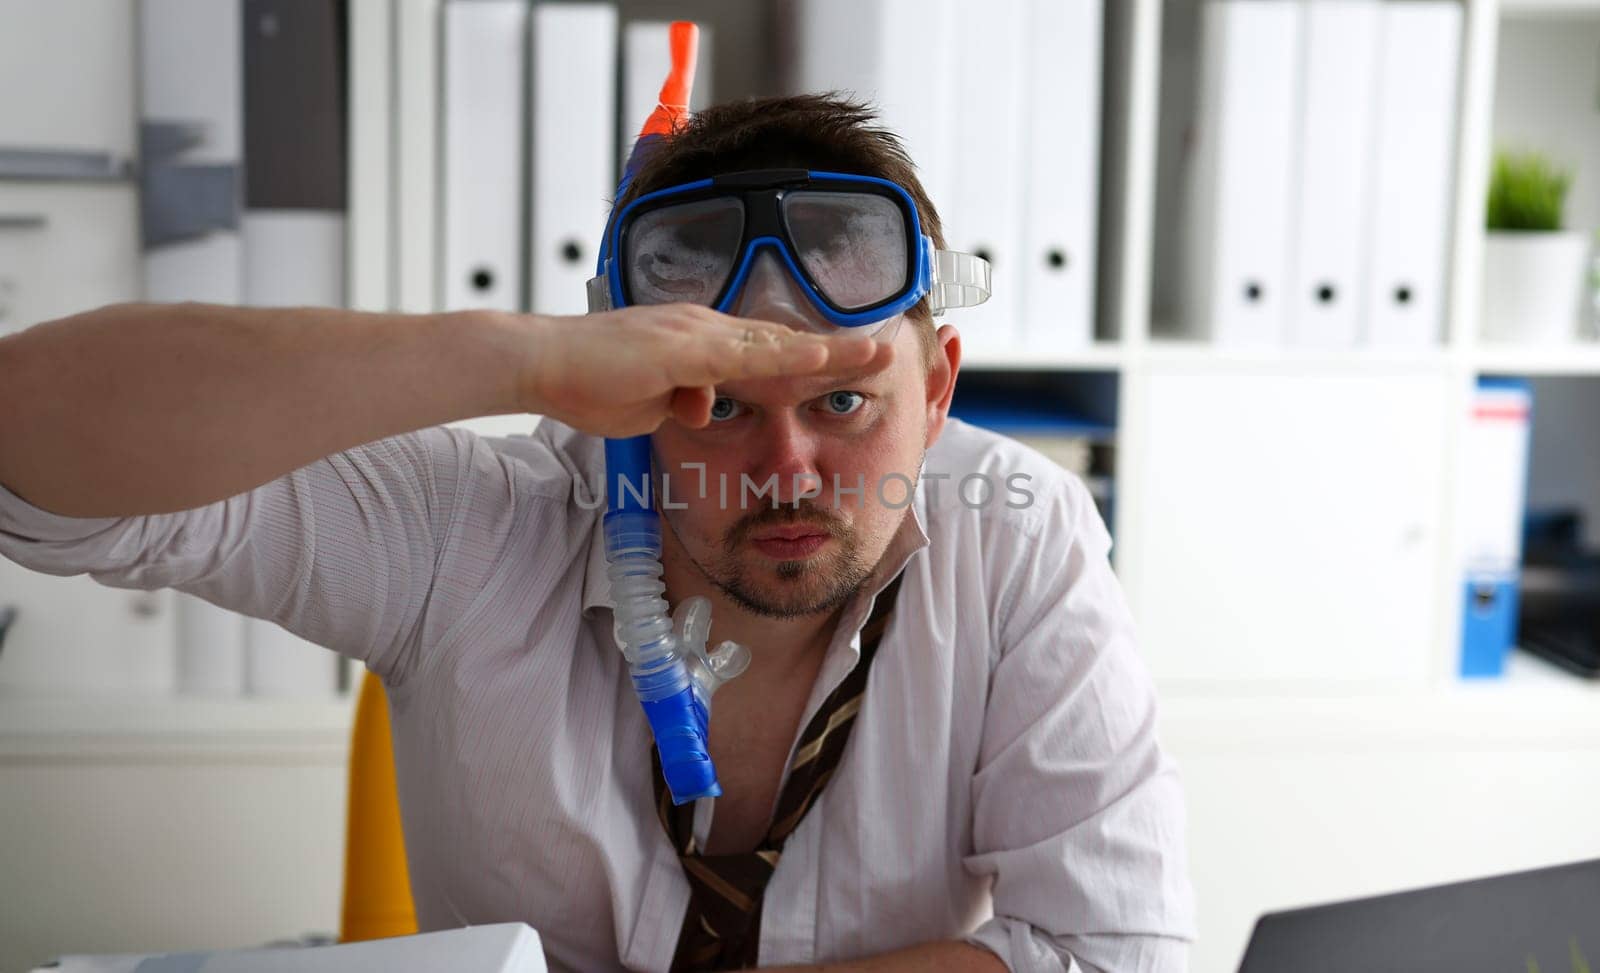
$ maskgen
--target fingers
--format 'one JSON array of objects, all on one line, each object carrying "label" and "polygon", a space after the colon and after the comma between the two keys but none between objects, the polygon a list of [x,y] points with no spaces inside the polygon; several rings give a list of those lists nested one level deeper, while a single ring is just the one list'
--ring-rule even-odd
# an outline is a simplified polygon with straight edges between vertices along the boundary
[{"label": "fingers", "polygon": [[684,354],[669,370],[674,386],[708,386],[737,379],[794,376],[838,372],[876,372],[889,365],[894,354],[888,342],[844,333],[821,335],[770,322],[717,315],[715,325],[691,336]]}]

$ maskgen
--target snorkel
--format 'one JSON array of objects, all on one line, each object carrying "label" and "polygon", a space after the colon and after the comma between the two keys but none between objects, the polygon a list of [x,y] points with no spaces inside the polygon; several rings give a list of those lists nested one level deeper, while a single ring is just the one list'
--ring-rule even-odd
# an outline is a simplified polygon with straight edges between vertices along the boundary
[{"label": "snorkel", "polygon": [[[699,596],[686,599],[670,619],[662,580],[660,520],[653,503],[651,444],[649,435],[604,441],[608,506],[603,523],[608,572],[615,609],[615,632],[655,740],[661,768],[675,805],[722,793],[707,745],[711,696],[721,683],[741,673],[749,663],[748,649],[728,641],[709,654],[704,647],[710,626],[710,600]],[[642,128],[628,159],[616,195],[620,199],[647,159],[687,113],[696,60],[698,30],[693,23],[675,22],[670,27],[671,71],[661,91],[658,106]],[[603,274],[609,246],[602,245],[599,267]]]}]

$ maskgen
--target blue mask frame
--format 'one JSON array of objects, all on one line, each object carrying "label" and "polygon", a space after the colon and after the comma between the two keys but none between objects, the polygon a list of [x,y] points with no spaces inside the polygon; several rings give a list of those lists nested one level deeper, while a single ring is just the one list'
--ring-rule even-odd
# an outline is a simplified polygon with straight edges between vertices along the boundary
[{"label": "blue mask frame", "polygon": [[[611,220],[602,244],[594,285],[603,281],[612,309],[631,305],[618,254],[623,252],[624,239],[638,217],[661,207],[721,196],[743,197],[745,219],[732,273],[710,307],[720,312],[728,312],[738,300],[759,252],[772,249],[818,314],[834,326],[852,328],[877,323],[909,311],[928,294],[933,284],[935,250],[932,241],[923,234],[916,206],[908,191],[892,181],[869,176],[798,169],[772,169],[727,174],[653,191],[630,202]],[[804,269],[780,214],[781,194],[798,188],[835,192],[852,189],[885,197],[896,203],[905,220],[908,263],[903,288],[886,299],[864,308],[846,309],[834,305]]]}]

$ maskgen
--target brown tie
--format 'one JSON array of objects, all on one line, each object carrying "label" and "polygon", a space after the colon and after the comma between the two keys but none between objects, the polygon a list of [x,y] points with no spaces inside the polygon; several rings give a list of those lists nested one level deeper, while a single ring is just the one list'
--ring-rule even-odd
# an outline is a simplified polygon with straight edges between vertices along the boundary
[{"label": "brown tie", "polygon": [[880,593],[861,631],[860,660],[821,706],[796,743],[788,777],[776,803],[772,823],[757,850],[737,854],[702,855],[693,839],[694,803],[674,807],[664,784],[655,747],[651,748],[658,815],[679,857],[691,887],[691,899],[680,934],[671,968],[672,972],[744,969],[757,966],[763,893],[779,861],[784,843],[820,795],[839,762],[864,695],[869,667],[888,622],[901,579],[898,574]]}]

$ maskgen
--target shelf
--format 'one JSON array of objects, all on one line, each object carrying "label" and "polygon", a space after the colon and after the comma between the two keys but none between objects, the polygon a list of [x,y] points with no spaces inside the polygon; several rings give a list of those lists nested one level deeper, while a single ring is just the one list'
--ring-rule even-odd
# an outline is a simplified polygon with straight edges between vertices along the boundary
[{"label": "shelf", "polygon": [[[1343,372],[1442,371],[1460,360],[1445,348],[1405,349],[1372,348],[1324,349],[1285,347],[1223,347],[1201,340],[1155,338],[1137,350],[1110,343],[1101,343],[1069,356],[1045,357],[966,358],[962,364],[964,370],[1007,371],[1117,371],[1134,364],[1225,371],[1286,369]],[[1467,354],[1471,367],[1477,374],[1600,376],[1600,341],[1577,340],[1567,345],[1481,344]]]},{"label": "shelf", "polygon": [[1442,370],[1448,365],[1448,358],[1443,348],[1409,349],[1400,350],[1379,348],[1319,349],[1288,347],[1239,347],[1217,346],[1204,340],[1154,339],[1132,358],[1149,365],[1179,367],[1198,370],[1214,368],[1221,371],[1290,369],[1334,372],[1367,371],[1382,373],[1423,370],[1428,371]]},{"label": "shelf", "polygon": [[1490,345],[1480,346],[1473,355],[1474,369],[1481,374],[1510,375],[1537,375],[1600,376],[1600,342],[1580,342],[1564,346],[1540,346]]},{"label": "shelf", "polygon": [[1286,687],[1278,684],[1242,687],[1192,683],[1158,683],[1163,734],[1187,752],[1257,750],[1265,752],[1358,751],[1369,748],[1428,750],[1483,749],[1600,750],[1600,683],[1579,679],[1524,653],[1514,652],[1501,679],[1455,680],[1443,685],[1403,687]]},{"label": "shelf", "polygon": [[1521,18],[1564,17],[1600,17],[1600,0],[1500,0],[1500,11],[1503,16]]},{"label": "shelf", "polygon": [[171,757],[343,760],[347,753],[355,706],[354,694],[321,699],[213,698],[159,695],[137,696],[29,696],[0,694],[0,760],[59,758],[84,760]]},{"label": "shelf", "polygon": [[[1117,371],[1136,363],[1201,369],[1214,368],[1222,370],[1294,368],[1337,371],[1368,370],[1381,373],[1402,370],[1442,370],[1450,362],[1445,348],[1399,349],[1356,347],[1345,349],[1326,349],[1286,347],[1231,347],[1214,345],[1207,341],[1176,338],[1154,338],[1141,348],[1129,348],[1113,342],[1102,342],[1069,355],[1054,356],[998,357],[984,356],[963,358],[963,370],[1006,371]],[[1590,366],[1600,373],[1600,356]]]},{"label": "shelf", "polygon": [[1121,344],[1114,342],[1096,342],[1083,348],[1059,355],[1008,355],[1002,356],[974,355],[964,356],[961,365],[964,370],[975,369],[1006,371],[1049,370],[1086,371],[1112,371],[1120,369],[1126,360],[1126,350]]},{"label": "shelf", "polygon": [[133,161],[107,152],[72,149],[42,149],[0,146],[0,180],[12,181],[85,182],[126,182],[132,179],[134,171]]}]

